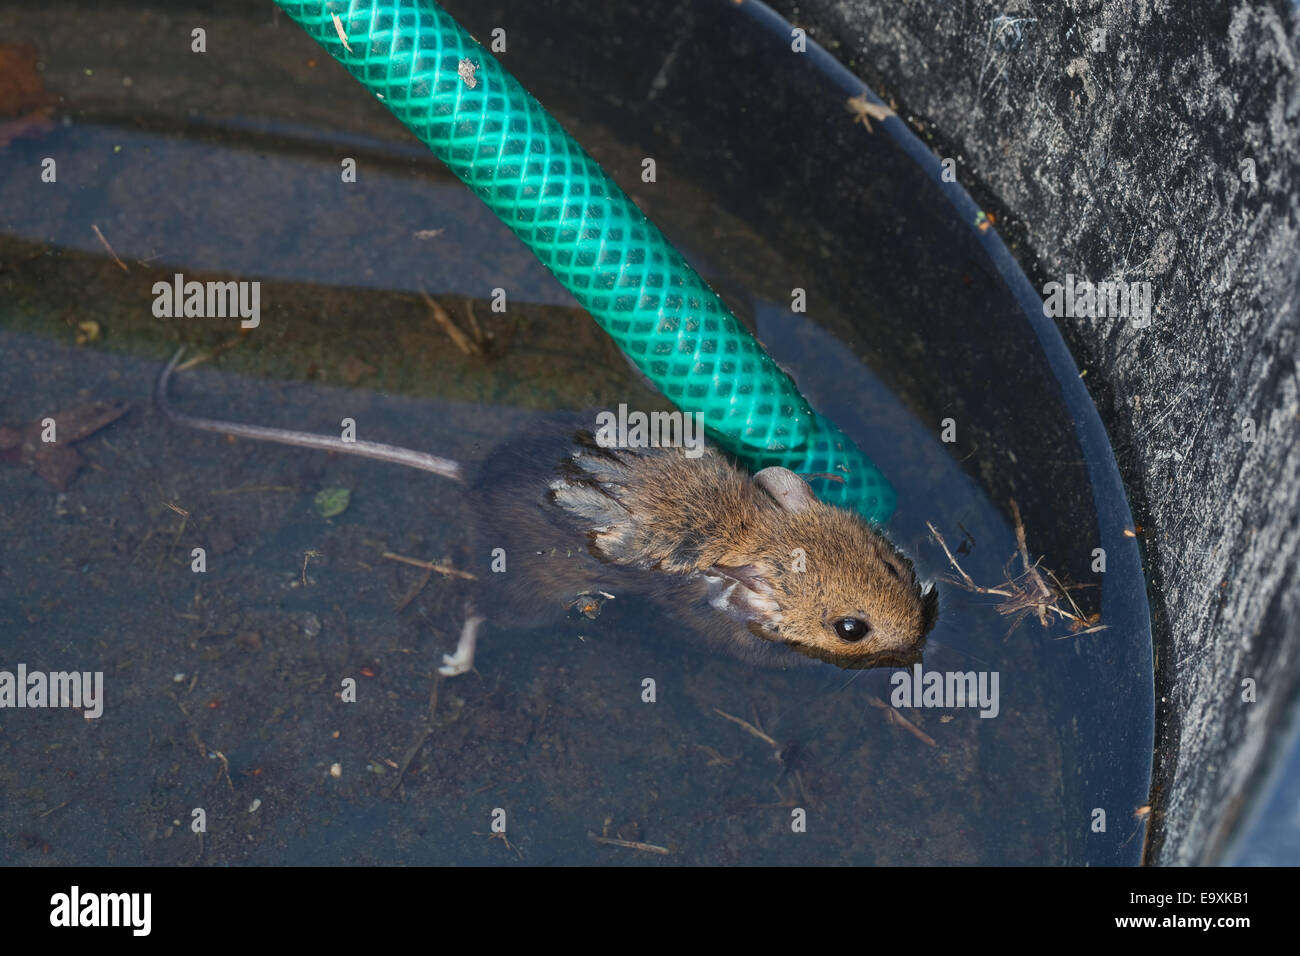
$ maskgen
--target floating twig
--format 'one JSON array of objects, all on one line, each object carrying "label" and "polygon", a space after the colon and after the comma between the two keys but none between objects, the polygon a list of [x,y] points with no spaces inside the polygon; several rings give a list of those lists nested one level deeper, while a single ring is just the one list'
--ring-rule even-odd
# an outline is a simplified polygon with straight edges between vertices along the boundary
[{"label": "floating twig", "polygon": [[[1018,549],[1011,556],[1003,570],[1005,581],[998,587],[979,586],[962,567],[934,524],[927,521],[927,526],[960,578],[948,577],[950,582],[970,592],[1005,598],[996,608],[1001,615],[1014,617],[1008,635],[1031,613],[1035,614],[1041,626],[1047,629],[1050,620],[1049,615],[1054,615],[1069,622],[1074,637],[1107,629],[1107,625],[1096,624],[1100,615],[1086,616],[1070,595],[1070,591],[1093,586],[1088,584],[1064,585],[1051,569],[1039,568],[1043,558],[1030,562],[1024,526],[1019,508],[1014,500],[1009,501],[1015,525]],[[1019,556],[1023,570],[1016,574],[1012,574],[1012,566]]]},{"label": "floating twig", "polygon": [[276,485],[254,485],[227,489],[215,489],[208,492],[211,496],[224,496],[242,494],[273,492],[291,492],[295,490],[292,486]]},{"label": "floating twig", "polygon": [[306,573],[309,562],[312,557],[324,557],[323,553],[314,549],[310,549],[304,552],[301,573],[301,579],[304,587],[308,586],[308,582]]},{"label": "floating twig", "polygon": [[69,799],[60,804],[45,811],[39,814],[38,817],[42,819],[49,816],[59,810],[70,805],[73,801]]},{"label": "floating twig", "polygon": [[394,612],[400,612],[406,608],[423,590],[427,585],[432,576],[433,572],[432,568],[426,568],[422,577],[407,593],[394,608]]},{"label": "floating twig", "polygon": [[482,350],[478,343],[472,340],[454,323],[446,309],[422,289],[419,289],[421,296],[430,309],[434,320],[460,350],[467,355],[476,355],[481,354]]},{"label": "floating twig", "polygon": [[96,224],[92,224],[92,229],[112,259],[122,271],[129,273],[129,269],[126,265],[117,255],[99,228]]},{"label": "floating twig", "polygon": [[458,577],[469,580],[476,580],[476,576],[471,573],[459,570],[446,565],[442,565],[389,552],[382,552],[382,558],[422,568],[448,576]]},{"label": "floating twig", "polygon": [[441,675],[435,675],[427,710],[421,729],[414,740],[405,753],[402,760],[398,766],[395,778],[386,791],[386,796],[390,798],[395,794],[411,764],[422,748],[434,729],[434,718],[438,704],[440,683],[442,679]]},{"label": "floating twig", "polygon": [[873,697],[867,699],[871,705],[885,710],[888,721],[902,728],[929,746],[937,748],[937,742],[912,722],[903,716],[898,710],[879,698]]},{"label": "floating twig", "polygon": [[738,725],[754,736],[771,746],[774,750],[779,752],[782,748],[778,742],[759,728],[745,720],[722,711],[715,707],[714,712],[725,719]]},{"label": "floating twig", "polygon": [[636,841],[629,841],[600,835],[590,831],[588,835],[595,843],[625,848],[667,856],[672,853],[667,847]]},{"label": "floating twig", "polygon": [[242,336],[237,336],[215,346],[207,352],[197,353],[190,358],[177,365],[173,372],[182,372],[209,361],[224,352],[240,344],[245,340]]}]

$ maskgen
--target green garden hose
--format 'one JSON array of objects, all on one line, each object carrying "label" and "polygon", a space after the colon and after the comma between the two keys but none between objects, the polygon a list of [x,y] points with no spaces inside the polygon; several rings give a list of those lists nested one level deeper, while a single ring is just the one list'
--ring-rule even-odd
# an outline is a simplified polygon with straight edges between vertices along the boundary
[{"label": "green garden hose", "polygon": [[884,477],[837,427],[810,408],[797,389],[713,291],[623,191],[501,64],[433,0],[276,0],[281,8],[378,98],[520,238],[666,396],[685,412],[702,412],[709,436],[754,469],[779,464],[807,477],[822,500],[855,509],[879,525],[893,513],[896,495]]}]

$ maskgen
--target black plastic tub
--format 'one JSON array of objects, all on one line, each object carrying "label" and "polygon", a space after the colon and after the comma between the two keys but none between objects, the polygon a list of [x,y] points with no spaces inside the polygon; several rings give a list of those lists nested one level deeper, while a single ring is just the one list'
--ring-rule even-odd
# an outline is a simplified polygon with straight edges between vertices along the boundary
[{"label": "black plastic tub", "polygon": [[[78,446],[88,465],[61,490],[16,460],[0,477],[20,519],[2,547],[0,662],[107,671],[121,706],[101,724],[44,719],[0,741],[0,765],[38,781],[0,810],[0,828],[73,797],[40,835],[65,862],[176,863],[195,851],[181,820],[198,798],[237,810],[236,823],[207,835],[204,860],[234,863],[570,863],[1137,864],[1143,855],[1153,742],[1153,661],[1146,587],[1128,506],[1105,433],[1068,349],[988,217],[899,118],[863,125],[849,107],[865,87],[816,44],[792,52],[790,26],[760,4],[682,4],[663,10],[596,4],[446,3],[478,37],[506,28],[508,65],[613,174],[742,316],[815,405],[859,441],[900,491],[889,533],[941,587],[943,609],[924,667],[999,676],[999,700],[988,710],[890,709],[890,673],[755,671],[708,654],[646,608],[630,604],[547,636],[494,633],[483,642],[479,673],[444,683],[425,736],[433,667],[454,642],[462,607],[454,583],[384,559],[384,552],[455,563],[465,540],[455,488],[385,466],[182,431],[149,407],[152,378],[179,341],[220,355],[177,381],[176,403],[209,416],[323,431],[354,415],[382,440],[472,460],[519,424],[559,411],[648,399],[612,347],[532,258],[367,94],[291,25],[259,4],[232,4],[207,23],[212,44],[239,31],[258,40],[219,60],[171,52],[178,23],[132,7],[113,12],[133,52],[60,38],[62,12],[0,16],[5,35],[43,46],[43,82],[63,95],[48,126],[8,145],[6,161],[34,169],[45,154],[62,156],[59,193],[0,182],[1,377],[6,420],[19,424],[87,399],[131,401],[131,413]],[[153,317],[149,289],[175,272],[263,282],[263,326],[241,339],[234,328]],[[1020,513],[1030,558],[1071,588],[1078,617],[1002,614],[1004,597],[962,589],[929,526],[941,533],[977,586],[1005,590],[1020,574],[1015,513]],[[491,338],[486,356],[464,357],[428,318],[422,289],[464,321],[473,305]],[[39,764],[46,746],[58,746],[103,795],[90,805]],[[322,516],[315,496],[342,487],[352,494],[343,514]],[[511,849],[482,838],[496,809],[507,811]],[[199,545],[214,551],[213,568],[197,581],[187,556]],[[804,840],[789,840],[792,809],[816,821]],[[358,157],[358,183],[339,184],[341,158]],[[362,682],[358,704],[335,697],[345,677]],[[512,309],[497,317],[483,303],[505,287]],[[90,7],[78,9],[77,36],[97,36]],[[779,744],[772,748],[718,712],[760,727]],[[657,704],[640,700],[644,677],[661,688]],[[610,845],[608,838],[665,848],[666,854]],[[656,181],[640,180],[644,158],[656,159]],[[791,312],[794,290],[806,293],[808,312]]]}]

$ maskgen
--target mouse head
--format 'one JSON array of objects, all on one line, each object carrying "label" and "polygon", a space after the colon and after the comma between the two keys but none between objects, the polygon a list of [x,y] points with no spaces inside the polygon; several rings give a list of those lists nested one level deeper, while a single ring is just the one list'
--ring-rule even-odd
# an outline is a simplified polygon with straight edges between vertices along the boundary
[{"label": "mouse head", "polygon": [[713,605],[746,622],[751,632],[767,640],[777,641],[803,654],[846,668],[904,666],[920,660],[922,646],[939,613],[937,594],[932,584],[920,585],[911,562],[884,537],[853,513],[821,502],[803,479],[787,469],[771,466],[752,477],[759,491],[761,523],[754,553],[738,564],[721,563],[710,569],[726,586],[713,585]]}]

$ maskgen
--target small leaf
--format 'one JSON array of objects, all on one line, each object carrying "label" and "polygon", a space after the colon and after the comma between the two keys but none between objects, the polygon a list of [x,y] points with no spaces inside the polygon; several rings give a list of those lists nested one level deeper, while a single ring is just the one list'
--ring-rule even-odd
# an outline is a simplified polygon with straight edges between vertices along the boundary
[{"label": "small leaf", "polygon": [[321,490],[315,497],[314,502],[315,509],[320,516],[326,518],[331,518],[339,515],[346,511],[350,503],[350,490],[346,488],[335,488]]}]

